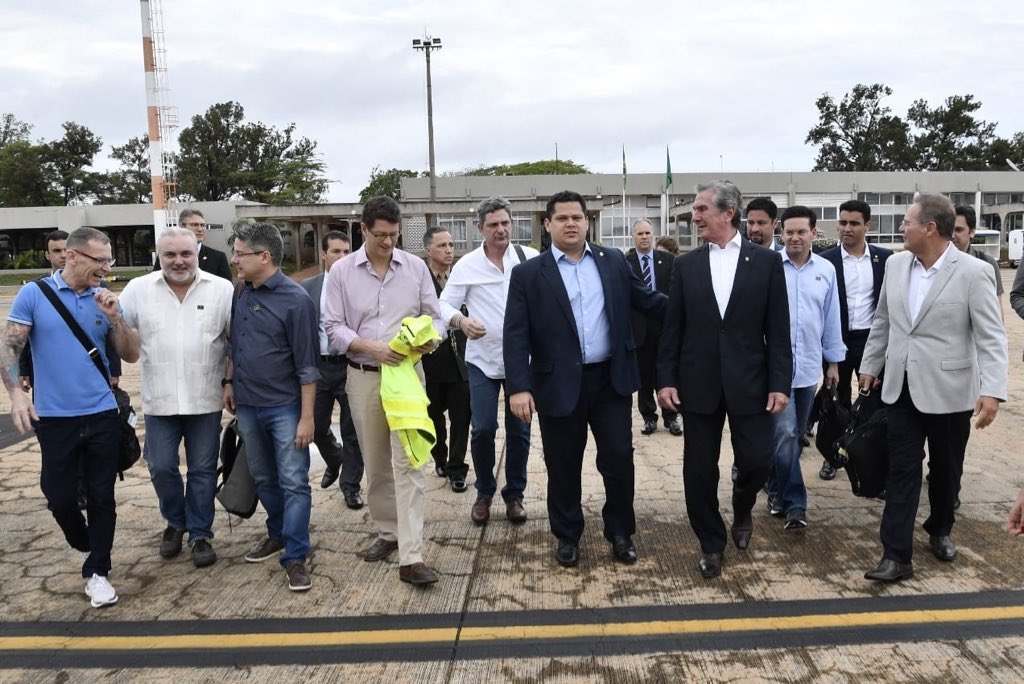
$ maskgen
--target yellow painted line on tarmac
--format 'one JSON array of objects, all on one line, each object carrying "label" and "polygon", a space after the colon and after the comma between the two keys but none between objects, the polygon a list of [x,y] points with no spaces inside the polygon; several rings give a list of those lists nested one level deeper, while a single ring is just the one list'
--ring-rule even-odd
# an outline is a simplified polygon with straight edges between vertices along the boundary
[{"label": "yellow painted line on tarmac", "polygon": [[631,622],[602,624],[528,625],[483,627],[402,629],[312,632],[203,634],[138,636],[0,636],[0,651],[44,651],[177,650],[230,650],[234,649],[400,645],[418,646],[434,643],[508,641],[625,637],[662,637],[678,635],[792,631],[819,628],[872,627],[917,624],[942,624],[1024,619],[1024,606],[931,610],[888,611],[765,617]]}]

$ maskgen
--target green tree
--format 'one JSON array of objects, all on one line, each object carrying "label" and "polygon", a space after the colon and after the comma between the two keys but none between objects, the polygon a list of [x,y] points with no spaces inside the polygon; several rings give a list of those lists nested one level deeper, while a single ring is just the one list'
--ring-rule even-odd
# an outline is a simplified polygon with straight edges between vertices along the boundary
[{"label": "green tree", "polygon": [[316,142],[304,137],[294,140],[295,123],[290,124],[283,130],[257,122],[246,122],[243,107],[238,103],[231,101],[212,105],[205,114],[192,117],[190,125],[181,131],[178,142],[180,151],[177,157],[178,187],[182,196],[198,201],[213,201],[240,198],[272,204],[319,202],[327,191],[328,181],[323,177],[324,165],[316,151]]},{"label": "green tree", "polygon": [[583,174],[588,174],[592,172],[586,167],[569,160],[538,160],[540,161],[525,162],[487,166],[482,166],[467,170],[459,175],[476,176],[562,175]]},{"label": "green tree", "polygon": [[1010,139],[998,137],[991,144],[985,154],[986,168],[993,170],[1012,170],[1007,161],[1014,163],[1019,168],[1024,169],[1024,132],[1018,132]]},{"label": "green tree", "polygon": [[0,206],[7,207],[47,206],[60,205],[62,197],[54,190],[50,177],[46,173],[48,149],[46,145],[30,143],[26,140],[15,140],[0,147]]},{"label": "green tree", "polygon": [[916,129],[913,138],[916,168],[923,170],[950,171],[983,170],[987,168],[987,153],[996,138],[995,133],[996,124],[977,120],[973,114],[981,108],[981,103],[975,100],[973,95],[949,96],[943,103],[932,110],[924,99],[915,101],[908,110],[907,119]]},{"label": "green tree", "polygon": [[371,171],[369,184],[359,193],[359,202],[364,203],[376,196],[387,196],[397,201],[401,199],[401,191],[400,182],[402,178],[414,178],[422,175],[427,176],[426,172],[420,174],[412,170],[392,168],[382,172],[380,167],[376,166]]},{"label": "green tree", "polygon": [[128,203],[146,203],[152,200],[151,175],[149,161],[149,142],[148,135],[130,138],[124,145],[112,147],[109,157],[121,163],[118,169],[102,175],[97,192],[97,202],[105,204]]},{"label": "green tree", "polygon": [[13,113],[4,113],[0,118],[0,149],[13,141],[28,141],[32,126],[17,119]]},{"label": "green tree", "polygon": [[914,158],[908,125],[899,117],[892,114],[890,108],[882,104],[882,99],[892,94],[892,89],[882,84],[865,85],[859,83],[837,103],[827,93],[820,96],[815,103],[819,113],[819,122],[809,131],[805,142],[820,147],[813,171],[896,171],[914,168]]},{"label": "green tree", "polygon": [[62,204],[70,204],[72,200],[86,201],[94,197],[99,181],[98,175],[89,170],[96,155],[102,148],[102,140],[86,127],[74,122],[65,122],[62,126],[65,134],[60,138],[45,144],[46,156],[45,163],[47,175],[50,177],[53,188],[61,198]]}]

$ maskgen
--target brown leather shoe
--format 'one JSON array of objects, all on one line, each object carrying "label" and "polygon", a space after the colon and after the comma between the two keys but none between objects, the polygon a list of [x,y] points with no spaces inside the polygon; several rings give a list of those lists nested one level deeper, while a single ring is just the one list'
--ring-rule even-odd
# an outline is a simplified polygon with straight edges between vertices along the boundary
[{"label": "brown leather shoe", "polygon": [[490,515],[489,510],[491,502],[491,499],[482,497],[478,497],[471,509],[471,520],[477,525],[483,525],[488,522]]},{"label": "brown leather shoe", "polygon": [[435,583],[439,580],[439,575],[436,570],[427,566],[422,562],[401,566],[399,569],[400,581],[415,585],[429,585]]},{"label": "brown leather shoe", "polygon": [[391,553],[398,549],[398,545],[397,541],[389,541],[379,537],[367,550],[362,553],[364,561],[369,562],[375,562],[383,560],[388,557]]},{"label": "brown leather shoe", "polygon": [[506,502],[506,512],[508,520],[514,524],[521,524],[526,522],[528,518],[527,512],[523,506],[521,500],[517,499],[513,499]]}]

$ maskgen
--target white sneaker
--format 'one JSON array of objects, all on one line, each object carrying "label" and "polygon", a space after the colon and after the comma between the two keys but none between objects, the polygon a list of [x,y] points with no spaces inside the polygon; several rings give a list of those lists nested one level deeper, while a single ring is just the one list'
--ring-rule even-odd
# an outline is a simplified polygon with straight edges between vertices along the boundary
[{"label": "white sneaker", "polygon": [[115,590],[109,582],[106,577],[94,573],[92,578],[88,580],[85,589],[85,593],[91,600],[92,607],[97,608],[107,605],[114,604],[119,600]]}]

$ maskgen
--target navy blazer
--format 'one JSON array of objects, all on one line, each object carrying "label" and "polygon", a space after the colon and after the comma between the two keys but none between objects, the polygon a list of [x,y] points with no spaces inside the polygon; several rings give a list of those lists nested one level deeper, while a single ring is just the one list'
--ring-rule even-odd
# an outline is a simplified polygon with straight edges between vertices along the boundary
[{"label": "navy blazer", "polygon": [[765,412],[769,392],[791,393],[793,363],[790,336],[790,318],[785,275],[780,254],[743,238],[734,281],[724,317],[720,314],[711,279],[708,244],[676,258],[672,279],[669,305],[665,317],[657,364],[657,388],[676,387],[681,403],[680,410],[706,415],[716,412],[724,400],[727,411],[737,415],[750,415]]},{"label": "navy blazer", "polygon": [[[638,347],[642,347],[649,342],[656,346],[661,333],[661,320],[649,320],[646,316],[634,311],[632,317],[634,339]],[[652,257],[656,290],[668,296],[671,281],[672,267],[675,258],[672,254],[658,250],[653,250]],[[638,252],[634,249],[626,254],[626,259],[637,276],[642,280],[642,272]]]},{"label": "navy blazer", "polygon": [[[525,391],[532,392],[537,413],[556,417],[569,415],[576,407],[580,397],[583,371],[582,355],[575,321],[567,293],[552,251],[548,250],[538,257],[516,265],[512,270],[504,320],[503,343],[507,395]],[[611,342],[610,374],[612,387],[620,396],[629,396],[639,388],[639,375],[630,320],[631,308],[653,317],[662,317],[668,301],[664,294],[650,291],[634,273],[619,250],[591,244],[591,249],[602,281]]]},{"label": "navy blazer", "polygon": [[[840,246],[838,245],[819,254],[832,263],[836,270],[838,291],[840,304],[842,337],[845,343],[847,339],[849,328],[849,316],[844,271]],[[886,260],[893,254],[891,250],[869,244],[866,245],[870,255],[873,275],[873,300],[875,307],[877,307],[884,275]]]}]

